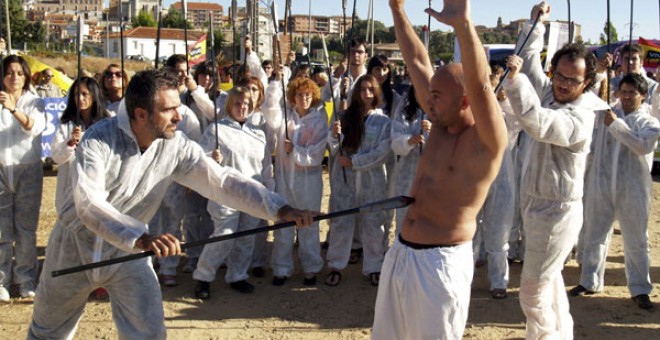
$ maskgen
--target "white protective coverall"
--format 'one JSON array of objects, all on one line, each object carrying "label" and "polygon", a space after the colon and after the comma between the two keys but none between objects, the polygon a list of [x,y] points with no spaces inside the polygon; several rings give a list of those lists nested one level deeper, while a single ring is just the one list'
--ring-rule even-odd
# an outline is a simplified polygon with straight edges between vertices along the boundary
[{"label": "white protective coverall", "polygon": [[[394,169],[394,182],[393,191],[389,196],[409,195],[410,191],[417,169],[417,167],[421,153],[419,144],[411,145],[407,142],[412,136],[420,134],[421,128],[421,122],[425,112],[419,107],[410,121],[405,118],[408,100],[401,100],[395,111],[391,126],[391,147],[393,152],[396,156],[396,163]],[[407,211],[407,207],[396,209],[396,228],[395,232],[397,236],[401,230],[403,221]],[[428,138],[428,134],[424,133],[425,138]]]},{"label": "white protective coverall", "polygon": [[[391,123],[389,118],[383,114],[379,108],[370,112],[366,118],[364,135],[361,145],[355,154],[350,155],[353,166],[345,169],[347,181],[343,180],[342,167],[339,163],[339,140],[335,138],[330,130],[327,137],[330,149],[330,183],[331,187],[330,202],[330,212],[340,211],[386,198],[386,176],[384,163],[391,150]],[[334,218],[330,222],[329,248],[327,253],[328,267],[332,270],[344,270],[349,260],[353,234],[356,225],[361,225],[361,238],[364,250],[364,256],[362,273],[366,275],[380,272],[386,248],[383,243],[384,233],[385,211],[367,213]]]},{"label": "white protective coverall", "polygon": [[650,173],[653,160],[653,152],[660,136],[660,122],[649,114],[649,105],[643,103],[639,109],[626,115],[619,106],[614,109],[619,117],[608,128],[603,121],[603,112],[599,112],[596,121],[592,143],[593,161],[586,176],[584,233],[580,243],[582,264],[580,285],[593,292],[603,291],[604,285],[605,260],[612,234],[612,224],[615,219],[619,221],[624,243],[624,253],[625,271],[631,296],[651,293],[653,287],[650,278],[650,265],[648,239],[648,221],[652,190],[652,179]]},{"label": "white protective coverall", "polygon": [[[268,123],[272,126],[276,139],[275,178],[277,192],[282,195],[294,206],[315,211],[320,211],[323,191],[322,172],[322,163],[327,146],[328,120],[325,109],[323,105],[316,108],[312,107],[302,119],[295,109],[287,111],[287,126],[289,137],[294,146],[292,152],[287,154],[284,144],[285,138],[284,116],[281,109],[266,110]],[[290,277],[294,270],[294,263],[293,252],[295,235],[298,234],[298,250],[302,268],[305,273],[319,273],[324,265],[320,250],[319,222],[315,222],[312,227],[299,229],[287,228],[274,231],[274,240],[270,263],[274,276],[281,277]],[[275,92],[282,93],[280,84],[272,82],[268,90],[269,94],[273,91],[273,100],[276,96]]]},{"label": "white protective coverall", "polygon": [[[569,312],[568,301],[561,272],[565,260],[576,241],[583,219],[582,199],[584,175],[594,122],[594,111],[608,108],[607,104],[588,90],[572,102],[563,104],[555,101],[550,80],[543,72],[540,61],[540,54],[543,44],[544,25],[538,25],[530,35],[527,46],[521,51],[520,56],[524,61],[521,74],[505,83],[506,94],[522,127],[531,139],[523,167],[520,202],[526,238],[525,260],[521,276],[520,300],[521,308],[527,319],[525,336],[529,339],[552,338],[573,339],[573,322]],[[528,21],[520,34],[518,46],[530,30],[532,24]]]},{"label": "white protective coverall", "polygon": [[[37,257],[36,234],[42,195],[43,171],[41,160],[42,149],[41,144],[41,136],[45,126],[44,108],[42,99],[26,90],[17,101],[16,108],[27,115],[33,123],[31,130],[25,130],[18,121],[7,109],[0,107],[0,177],[0,286],[7,289],[12,282],[33,290],[36,283],[38,266]],[[12,258],[16,260],[12,267]]]},{"label": "white protective coverall", "polygon": [[[150,229],[149,233],[157,235],[167,233],[169,233],[181,240],[181,224],[184,216],[186,205],[186,197],[193,194],[199,195],[176,183],[173,183],[167,190],[159,208],[154,216],[149,223]],[[177,125],[177,130],[182,132],[191,140],[197,142],[201,139],[201,134],[200,123],[196,115],[190,108],[185,105],[181,105],[178,109],[182,119]],[[159,262],[158,273],[162,275],[176,275],[176,271],[179,261],[179,256],[170,256],[154,259]],[[194,241],[187,237],[186,242]],[[210,227],[208,231],[205,235],[210,234]]]},{"label": "white protective coverall", "polygon": [[[229,117],[220,120],[217,124],[210,125],[206,131],[200,143],[205,151],[209,154],[216,150],[216,142],[222,156],[221,165],[235,169],[244,175],[264,184],[269,190],[273,189],[271,153],[267,148],[265,120],[260,112],[253,112],[242,125]],[[223,262],[227,264],[225,280],[229,283],[248,279],[247,272],[251,262],[254,244],[254,234],[234,239],[205,245],[193,274],[195,280],[210,282],[214,281],[217,270]],[[259,226],[261,219],[209,200],[207,208],[214,223],[214,230],[211,237],[232,234],[238,231],[250,230]]]},{"label": "white protective coverall", "polygon": [[512,150],[515,146],[520,127],[512,113],[510,103],[506,99],[500,103],[508,133],[508,144],[503,155],[499,173],[491,185],[486,199],[477,218],[478,233],[484,242],[477,241],[473,242],[475,262],[482,245],[487,256],[488,270],[488,276],[490,283],[490,289],[507,289],[509,280],[508,251],[509,234],[513,220],[515,198],[514,169],[512,157]]},{"label": "white protective coverall", "polygon": [[100,286],[106,288],[111,296],[111,304],[120,339],[164,339],[166,335],[160,288],[149,257],[137,260],[54,278],[50,276],[51,271],[122,256],[139,251],[135,247],[136,240],[149,230],[147,223],[158,208],[168,186],[175,182],[190,188],[213,200],[266,219],[274,219],[278,210],[287,202],[280,195],[270,192],[258,182],[243,176],[234,169],[220,166],[207,156],[199,145],[178,132],[170,139],[157,139],[142,154],[133,133],[123,104],[117,117],[97,122],[87,131],[76,152],[76,158],[72,172],[73,193],[65,198],[67,206],[75,204],[77,215],[59,216],[49,240],[43,272],[37,293],[28,338],[71,338],[84,309],[89,293]]},{"label": "white protective coverall", "polygon": [[511,228],[509,236],[509,242],[508,259],[511,261],[515,261],[524,262],[525,242],[525,238],[520,207],[520,197],[522,170],[526,148],[529,143],[529,138],[524,131],[520,131],[514,145],[512,147],[512,160],[514,167],[514,211]]}]

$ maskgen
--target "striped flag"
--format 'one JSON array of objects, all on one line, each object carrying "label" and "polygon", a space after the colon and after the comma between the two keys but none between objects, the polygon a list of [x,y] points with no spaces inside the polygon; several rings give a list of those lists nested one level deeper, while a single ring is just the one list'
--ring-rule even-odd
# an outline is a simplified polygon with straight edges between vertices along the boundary
[{"label": "striped flag", "polygon": [[203,34],[189,49],[188,54],[189,66],[200,64],[206,60],[207,46],[207,34]]}]

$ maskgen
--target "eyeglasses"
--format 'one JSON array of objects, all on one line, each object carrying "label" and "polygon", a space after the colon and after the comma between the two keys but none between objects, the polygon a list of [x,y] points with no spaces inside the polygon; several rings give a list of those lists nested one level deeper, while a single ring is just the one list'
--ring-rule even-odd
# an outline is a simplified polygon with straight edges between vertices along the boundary
[{"label": "eyeglasses", "polygon": [[579,80],[581,79],[567,77],[561,74],[562,73],[555,72],[553,75],[553,81],[555,81],[566,84],[570,87],[576,87],[583,83],[584,83],[585,79]]},{"label": "eyeglasses", "polygon": [[105,77],[108,78],[112,78],[113,76],[118,78],[122,78],[123,77],[123,73],[122,71],[118,71],[114,72],[106,71],[104,74]]},{"label": "eyeglasses", "polygon": [[50,74],[45,74],[44,77],[47,78],[52,78],[55,76]]}]

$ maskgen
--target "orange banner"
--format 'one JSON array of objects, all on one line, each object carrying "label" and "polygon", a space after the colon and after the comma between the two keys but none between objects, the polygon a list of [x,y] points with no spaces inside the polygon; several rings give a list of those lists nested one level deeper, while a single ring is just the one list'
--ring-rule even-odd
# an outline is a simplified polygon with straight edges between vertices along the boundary
[{"label": "orange banner", "polygon": [[204,34],[191,46],[188,52],[188,58],[190,66],[199,64],[206,60],[206,39],[208,35]]},{"label": "orange banner", "polygon": [[641,37],[639,37],[639,45],[643,48],[645,57],[643,63],[643,67],[647,69],[652,71],[656,69],[660,64],[660,47],[656,44]]}]

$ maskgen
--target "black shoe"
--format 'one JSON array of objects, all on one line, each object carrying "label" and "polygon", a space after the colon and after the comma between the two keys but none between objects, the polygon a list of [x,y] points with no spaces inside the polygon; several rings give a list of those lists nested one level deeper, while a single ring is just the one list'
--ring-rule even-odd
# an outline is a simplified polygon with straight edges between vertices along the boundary
[{"label": "black shoe", "polygon": [[202,281],[198,281],[198,282],[195,288],[195,296],[200,299],[205,300],[210,298],[210,282]]},{"label": "black shoe", "polygon": [[593,295],[595,292],[589,290],[581,285],[577,285],[568,291],[568,295],[574,297],[582,295]]},{"label": "black shoe", "polygon": [[281,277],[275,276],[273,279],[272,284],[275,286],[283,286],[285,283],[287,279],[287,277]]},{"label": "black shoe", "polygon": [[631,299],[637,303],[639,308],[642,309],[649,310],[654,308],[653,304],[650,300],[649,296],[646,294],[642,294],[632,297],[633,298]]},{"label": "black shoe", "polygon": [[316,285],[316,275],[312,275],[311,277],[305,277],[303,281],[303,285],[306,286],[312,286]]},{"label": "black shoe", "polygon": [[263,268],[264,267],[254,267],[252,270],[252,275],[255,277],[260,278],[265,276],[265,272]]},{"label": "black shoe", "polygon": [[251,284],[245,280],[240,280],[242,281],[231,282],[230,284],[231,288],[232,288],[240,292],[245,294],[253,292],[255,287]]}]

